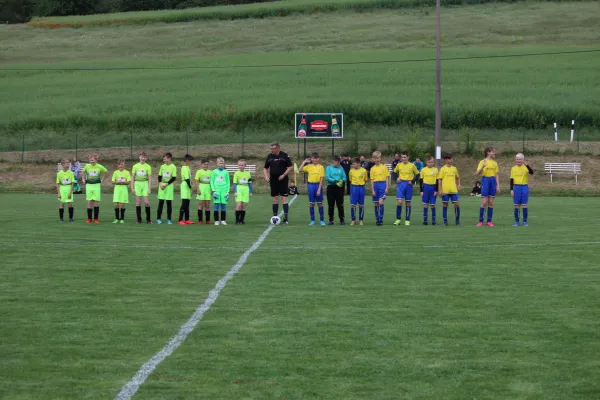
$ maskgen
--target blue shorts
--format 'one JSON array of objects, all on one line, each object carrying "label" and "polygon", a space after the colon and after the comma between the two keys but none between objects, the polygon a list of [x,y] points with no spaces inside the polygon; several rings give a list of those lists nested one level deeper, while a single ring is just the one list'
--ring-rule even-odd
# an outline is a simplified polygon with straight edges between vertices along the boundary
[{"label": "blue shorts", "polygon": [[309,203],[322,203],[324,198],[323,189],[321,189],[320,195],[316,195],[319,188],[319,183],[308,183],[308,193]]},{"label": "blue shorts", "polygon": [[422,200],[423,204],[427,204],[434,205],[436,204],[436,198],[435,193],[437,188],[436,185],[427,184],[423,184],[423,195]]},{"label": "blue shorts", "polygon": [[378,181],[373,183],[374,190],[373,197],[372,195],[373,202],[377,202],[381,199],[385,199],[386,197],[385,190],[386,186],[386,182],[382,181]]},{"label": "blue shorts", "polygon": [[413,185],[409,185],[409,181],[401,181],[401,182],[397,187],[397,199],[403,199],[407,201],[411,201],[412,200],[413,192]]},{"label": "blue shorts", "polygon": [[447,203],[450,201],[453,203],[455,203],[459,201],[459,197],[458,193],[455,193],[451,194],[444,194],[442,197],[442,201],[443,203]]},{"label": "blue shorts", "polygon": [[496,177],[483,177],[481,183],[481,193],[482,197],[495,197],[497,188],[496,183]]},{"label": "blue shorts", "polygon": [[363,186],[355,185],[351,185],[350,192],[350,204],[353,205],[364,205],[365,193],[365,187]]},{"label": "blue shorts", "polygon": [[527,205],[528,203],[529,192],[529,188],[527,184],[523,185],[517,185],[515,184],[513,188],[514,194],[514,204],[517,205]]}]

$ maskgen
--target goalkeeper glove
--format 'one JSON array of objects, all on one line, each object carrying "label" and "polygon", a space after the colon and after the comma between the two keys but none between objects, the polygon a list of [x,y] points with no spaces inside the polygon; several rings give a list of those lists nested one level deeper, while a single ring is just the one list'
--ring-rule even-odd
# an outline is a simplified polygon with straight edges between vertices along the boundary
[{"label": "goalkeeper glove", "polygon": [[230,195],[229,194],[228,192],[225,196],[225,199],[228,200],[229,200]]},{"label": "goalkeeper glove", "polygon": [[215,200],[219,198],[219,194],[216,192],[214,192],[213,195],[213,197]]},{"label": "goalkeeper glove", "polygon": [[339,187],[342,187],[344,183],[344,182],[343,180],[339,180],[337,183],[338,188]]}]

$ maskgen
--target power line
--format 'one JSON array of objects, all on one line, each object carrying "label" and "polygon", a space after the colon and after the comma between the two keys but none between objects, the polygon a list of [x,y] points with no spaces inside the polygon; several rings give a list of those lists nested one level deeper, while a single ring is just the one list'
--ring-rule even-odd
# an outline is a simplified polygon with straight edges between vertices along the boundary
[{"label": "power line", "polygon": [[[121,71],[144,70],[175,70],[198,69],[229,69],[274,68],[302,67],[325,66],[357,65],[376,64],[405,63],[434,62],[436,58],[429,58],[427,59],[385,60],[377,61],[334,62],[328,63],[315,63],[281,64],[249,65],[209,66],[186,66],[164,67],[123,67],[85,68],[81,67],[63,68],[0,68],[0,71],[40,71],[44,72],[59,71]],[[513,58],[555,55],[566,55],[590,53],[599,53],[600,49],[594,49],[590,50],[562,51],[554,52],[532,53],[497,55],[473,56],[442,58],[442,61],[453,61],[483,59]]]}]

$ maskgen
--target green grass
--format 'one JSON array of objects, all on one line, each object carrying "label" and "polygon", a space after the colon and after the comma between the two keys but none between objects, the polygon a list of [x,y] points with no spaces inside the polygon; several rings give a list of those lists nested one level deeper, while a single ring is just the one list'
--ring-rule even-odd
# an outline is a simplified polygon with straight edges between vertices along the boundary
[{"label": "green grass", "polygon": [[[334,12],[342,10],[370,11],[376,9],[399,9],[415,7],[430,7],[435,5],[435,0],[328,0],[324,2],[317,0],[286,0],[261,3],[193,8],[178,10],[170,10],[131,12],[77,16],[34,18],[28,25],[43,28],[77,28],[87,26],[107,26],[141,24],[187,22],[197,20],[231,20],[257,18],[282,17],[297,14],[312,14],[320,12]],[[504,2],[512,3],[516,0],[445,0],[444,6],[475,4],[483,4]],[[556,3],[565,0],[555,0]]]},{"label": "green grass", "polygon": [[[600,350],[600,280],[596,255],[600,240],[596,218],[588,213],[595,203],[592,198],[532,198],[530,228],[512,228],[510,199],[500,198],[496,207],[496,229],[475,229],[478,200],[462,198],[463,226],[443,228],[419,225],[421,207],[415,206],[413,227],[392,227],[393,202],[388,201],[384,228],[373,227],[372,206],[367,206],[365,227],[307,228],[306,196],[302,196],[291,206],[291,226],[276,228],[227,287],[187,341],[155,371],[136,397],[141,399],[210,398],[499,398],[590,399],[600,396],[598,354]],[[270,211],[270,198],[256,197],[250,205],[247,226],[132,226],[133,207],[128,210],[128,225],[110,225],[111,205],[103,203],[101,226],[83,225],[84,200],[77,196],[76,225],[58,225],[56,215],[56,201],[52,195],[1,195],[0,219],[5,221],[0,238],[3,256],[0,284],[0,299],[5,306],[0,327],[0,397],[15,399],[112,398],[146,360],[159,350],[204,300],[208,292],[264,230]]]}]

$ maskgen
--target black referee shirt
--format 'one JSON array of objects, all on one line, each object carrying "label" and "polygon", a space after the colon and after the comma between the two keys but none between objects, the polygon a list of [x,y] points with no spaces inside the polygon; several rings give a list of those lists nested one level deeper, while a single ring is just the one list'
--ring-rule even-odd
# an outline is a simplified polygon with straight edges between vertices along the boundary
[{"label": "black referee shirt", "polygon": [[269,168],[270,178],[277,178],[283,174],[292,164],[291,160],[288,154],[284,152],[280,152],[278,155],[270,154],[267,156],[264,168]]}]

